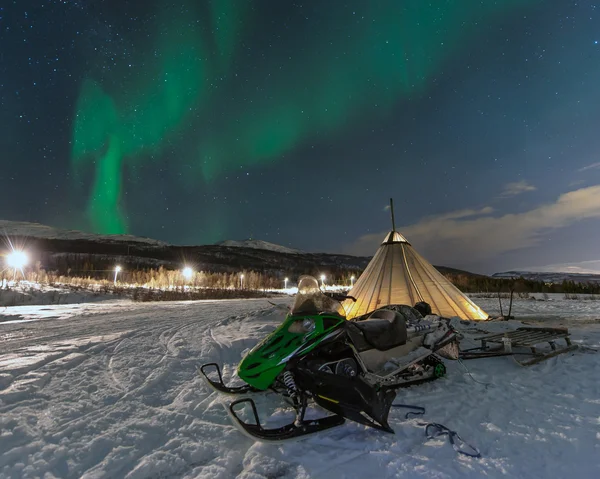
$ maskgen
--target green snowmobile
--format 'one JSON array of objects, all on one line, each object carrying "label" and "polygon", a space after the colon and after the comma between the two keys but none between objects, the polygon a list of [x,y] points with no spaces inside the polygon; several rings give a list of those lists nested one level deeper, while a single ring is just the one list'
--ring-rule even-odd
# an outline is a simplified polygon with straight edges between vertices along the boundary
[{"label": "green snowmobile", "polygon": [[[388,423],[389,410],[399,388],[439,378],[445,374],[445,366],[437,355],[451,359],[458,359],[458,341],[456,332],[449,325],[447,319],[432,315],[424,318],[418,309],[406,305],[387,306],[355,320],[346,320],[340,301],[352,297],[322,293],[315,278],[303,275],[300,279],[294,305],[282,324],[249,352],[238,366],[237,374],[247,384],[231,388],[224,384],[219,364],[213,363],[205,364],[200,369],[208,384],[216,390],[228,394],[242,394],[273,391],[283,396],[295,409],[297,418],[292,422],[279,428],[266,428],[261,425],[255,402],[248,397],[230,403],[229,412],[235,425],[248,435],[262,441],[279,441],[301,437],[341,425],[347,419],[390,433],[394,432]],[[309,399],[334,414],[318,419],[306,419],[305,415]],[[255,423],[247,423],[238,415],[244,405],[250,405]],[[418,305],[424,313],[429,313],[425,302]]]}]

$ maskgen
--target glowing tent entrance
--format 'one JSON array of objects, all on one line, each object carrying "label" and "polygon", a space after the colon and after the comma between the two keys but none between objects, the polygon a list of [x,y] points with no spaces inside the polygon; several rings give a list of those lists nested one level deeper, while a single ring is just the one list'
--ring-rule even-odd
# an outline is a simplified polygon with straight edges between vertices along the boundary
[{"label": "glowing tent entrance", "polygon": [[424,301],[430,304],[434,314],[446,317],[459,317],[463,319],[480,320],[486,319],[490,316],[468,298],[437,270],[414,250],[409,242],[399,233],[393,230],[387,236],[368,265],[351,290],[349,294],[357,299],[357,301],[346,300],[343,305],[348,319],[363,315],[383,306],[393,304],[405,304],[413,306],[418,302]]}]

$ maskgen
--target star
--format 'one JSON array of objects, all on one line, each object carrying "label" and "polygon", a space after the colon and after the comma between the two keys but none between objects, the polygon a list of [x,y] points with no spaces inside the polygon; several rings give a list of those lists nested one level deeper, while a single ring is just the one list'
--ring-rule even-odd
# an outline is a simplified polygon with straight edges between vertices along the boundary
[{"label": "star", "polygon": [[[580,14],[574,15],[573,2],[549,2],[547,15],[537,15],[539,0],[512,2],[472,2],[473,9],[461,9],[456,2],[424,2],[423,8],[407,8],[406,2],[370,2],[347,0],[343,11],[321,0],[304,0],[300,16],[293,2],[282,2],[275,10],[263,2],[242,2],[179,0],[177,9],[155,2],[13,0],[11,16],[0,6],[0,27],[4,36],[0,64],[12,66],[0,77],[0,152],[11,160],[0,178],[0,189],[7,198],[18,198],[25,190],[41,207],[29,215],[26,202],[0,202],[0,219],[28,219],[52,224],[61,214],[51,208],[65,204],[63,223],[95,232],[143,234],[176,243],[182,238],[199,243],[247,237],[250,228],[303,250],[354,251],[350,243],[368,232],[384,231],[388,218],[372,213],[387,195],[401,195],[412,206],[401,213],[405,227],[420,231],[421,219],[437,215],[443,221],[470,224],[462,215],[496,196],[525,166],[536,189],[523,193],[521,209],[552,202],[562,195],[578,191],[578,174],[567,164],[575,158],[593,165],[600,143],[593,125],[594,105],[600,101],[600,66],[581,60],[582,46],[600,48],[595,6],[579,1]],[[600,236],[600,220],[589,220],[574,237],[587,238]],[[499,219],[521,214],[513,201],[495,205]],[[481,272],[503,268],[500,254],[481,263]],[[583,240],[571,249],[572,257],[596,254]],[[534,264],[529,256],[505,254],[511,265]],[[539,258],[566,253],[542,248],[530,254]],[[432,250],[444,263],[455,251]],[[445,178],[452,178],[451,194],[444,191]],[[600,181],[589,168],[585,181]],[[348,245],[340,243],[338,231],[346,232]],[[539,232],[540,245],[552,233]],[[127,3],[127,16],[116,7]]]}]

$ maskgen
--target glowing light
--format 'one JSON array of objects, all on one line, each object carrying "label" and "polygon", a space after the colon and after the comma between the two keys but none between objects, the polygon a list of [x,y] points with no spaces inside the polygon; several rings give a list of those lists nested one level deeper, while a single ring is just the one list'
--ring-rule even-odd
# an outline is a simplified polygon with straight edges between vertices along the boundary
[{"label": "glowing light", "polygon": [[[135,163],[147,155],[154,157],[184,120],[201,103],[210,80],[207,57],[202,25],[189,21],[188,7],[198,15],[195,3],[190,0],[180,9],[162,7],[156,12],[161,21],[146,48],[140,48],[141,64],[147,64],[137,78],[142,80],[128,82],[126,87],[120,85],[118,93],[112,86],[115,80],[131,77],[131,69],[125,66],[121,69],[115,67],[111,79],[103,82],[90,78],[84,79],[76,106],[77,113],[73,125],[72,162],[76,175],[84,174],[91,165],[95,171],[86,211],[92,227],[97,232],[119,234],[127,230],[126,216],[123,211],[122,194],[126,161]],[[239,24],[235,16],[223,13],[222,2],[209,2],[219,4],[211,9],[215,18],[225,17],[234,23],[224,32],[218,29],[219,35],[209,43],[220,49],[219,58],[230,58],[231,41],[236,38],[234,27]],[[240,9],[232,7],[236,14]]]},{"label": "glowing light", "polygon": [[[506,0],[502,2],[471,2],[466,9],[463,2],[403,2],[399,1],[357,2],[357,17],[373,19],[354,24],[351,36],[340,36],[348,27],[348,18],[331,2],[321,2],[325,21],[319,23],[306,45],[295,42],[296,32],[291,27],[261,66],[261,74],[249,75],[245,103],[232,101],[239,86],[233,78],[232,65],[239,69],[245,66],[238,63],[262,15],[247,14],[253,2],[226,0],[202,2],[182,0],[179,8],[169,8],[168,2],[144,2],[156,5],[154,28],[133,46],[138,64],[132,73],[129,61],[112,61],[110,71],[98,63],[81,85],[73,119],[72,147],[73,185],[90,184],[86,212],[91,228],[100,233],[124,233],[128,230],[125,193],[143,195],[148,190],[143,181],[125,183],[128,173],[142,168],[148,161],[168,161],[187,191],[195,193],[200,178],[208,184],[232,171],[281,160],[287,153],[311,143],[314,137],[339,133],[361,117],[378,122],[385,121],[403,100],[423,95],[463,46],[468,48],[479,28],[501,15],[536,4],[540,0]],[[216,240],[222,232],[223,214],[214,213],[201,241]],[[171,138],[189,138],[185,155],[169,155]],[[225,111],[213,125],[213,110]],[[103,61],[100,52],[90,63]],[[225,78],[222,88],[211,87]],[[212,128],[196,128],[200,125],[211,124]],[[339,54],[342,40],[345,54]]]},{"label": "glowing light", "polygon": [[243,284],[244,274],[240,274],[240,288],[243,288]]},{"label": "glowing light", "polygon": [[284,289],[287,289],[287,285],[288,279],[286,276],[284,279]]},{"label": "glowing light", "polygon": [[353,283],[355,279],[355,277],[353,274],[350,279],[351,279],[351,288],[353,285]]},{"label": "glowing light", "polygon": [[17,271],[18,269],[24,277],[23,268],[28,264],[29,260],[28,256],[24,251],[20,250],[16,250],[13,248],[11,253],[6,255],[6,262],[9,268],[13,268],[13,281],[16,277]]},{"label": "glowing light", "polygon": [[22,251],[18,250],[14,250],[6,256],[6,260],[7,264],[10,268],[22,270],[24,266],[28,265],[28,257],[26,253]]},{"label": "glowing light", "polygon": [[117,279],[118,273],[122,271],[122,267],[119,265],[118,264],[115,268],[114,280],[113,282],[115,286],[117,282]]},{"label": "glowing light", "polygon": [[325,284],[325,281],[326,277],[323,273],[320,277],[320,278],[322,282],[322,288]]},{"label": "glowing light", "polygon": [[191,267],[184,267],[183,271],[182,269],[182,274],[186,280],[190,280],[192,277],[194,272],[193,271]]}]

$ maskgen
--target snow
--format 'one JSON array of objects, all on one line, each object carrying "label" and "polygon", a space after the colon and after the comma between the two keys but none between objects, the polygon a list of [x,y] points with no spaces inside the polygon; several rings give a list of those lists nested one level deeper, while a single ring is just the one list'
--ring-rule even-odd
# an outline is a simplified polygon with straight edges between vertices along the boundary
[{"label": "snow", "polygon": [[[392,409],[389,421],[397,434],[390,435],[351,422],[306,440],[282,445],[255,443],[233,427],[224,407],[233,399],[216,393],[198,377],[197,366],[212,361],[223,364],[225,381],[233,380],[234,367],[246,351],[276,327],[285,312],[263,299],[139,304],[124,300],[87,304],[9,307],[0,309],[0,468],[0,478],[41,477],[82,478],[293,478],[397,477],[476,478],[600,477],[600,386],[598,375],[600,356],[589,348],[600,350],[600,316],[596,301],[573,301],[556,298],[551,301],[514,300],[513,313],[523,322],[569,326],[574,342],[588,347],[527,368],[518,365],[509,357],[464,362],[470,373],[458,362],[446,361],[449,373],[443,379],[399,391],[397,402],[427,407],[425,417],[404,419],[405,409]],[[457,455],[445,437],[427,440],[421,421],[441,423],[458,432],[467,442],[481,449],[481,460]],[[274,395],[254,396],[263,422],[272,425],[288,421],[290,413]],[[482,331],[517,327],[516,322],[470,323],[462,324],[467,338]],[[497,315],[497,299],[476,299],[486,311]],[[288,306],[291,298],[274,300]]]},{"label": "snow", "polygon": [[304,254],[304,252],[300,250],[287,247],[283,246],[260,240],[246,240],[242,241],[230,240],[226,240],[216,243],[217,245],[231,247],[238,247],[258,249],[273,251],[282,253],[295,254]]},{"label": "snow", "polygon": [[101,301],[109,301],[115,299],[115,295],[104,292],[99,289],[96,291],[79,287],[66,285],[52,286],[27,281],[11,282],[0,282],[0,307],[5,306],[36,305],[63,304],[87,303]]},{"label": "snow", "polygon": [[167,243],[149,238],[141,237],[130,235],[103,235],[83,232],[75,230],[66,230],[36,223],[0,220],[0,233],[6,236],[20,236],[34,238],[56,239],[63,240],[83,240],[96,241],[119,242],[119,241],[144,243],[154,246],[167,246]]}]

